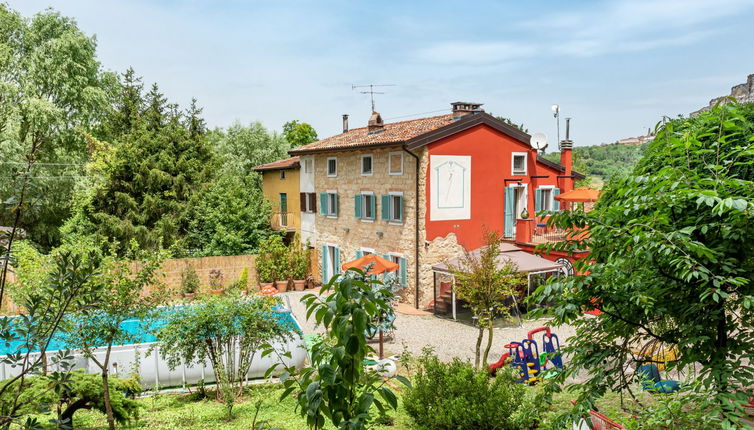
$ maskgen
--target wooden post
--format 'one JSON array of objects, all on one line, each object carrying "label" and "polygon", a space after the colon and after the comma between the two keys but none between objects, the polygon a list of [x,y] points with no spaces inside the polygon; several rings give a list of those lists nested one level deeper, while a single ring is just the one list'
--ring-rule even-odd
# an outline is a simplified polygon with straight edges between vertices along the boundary
[{"label": "wooden post", "polygon": [[383,358],[383,331],[381,326],[380,325],[379,332],[379,359],[382,360]]}]

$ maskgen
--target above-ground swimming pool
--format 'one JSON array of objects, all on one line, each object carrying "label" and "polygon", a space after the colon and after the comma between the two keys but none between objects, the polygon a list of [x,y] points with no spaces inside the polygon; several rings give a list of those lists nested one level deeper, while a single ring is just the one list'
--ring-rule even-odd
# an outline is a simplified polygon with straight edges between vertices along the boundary
[{"label": "above-ground swimming pool", "polygon": [[[130,319],[123,322],[121,326],[138,341],[122,345],[114,345],[111,350],[110,367],[111,375],[125,377],[138,374],[143,387],[148,388],[183,386],[197,383],[201,380],[208,383],[216,381],[210,362],[190,365],[182,365],[173,370],[169,369],[166,362],[159,355],[159,344],[154,333],[165,324],[165,319],[157,317],[148,323],[137,319]],[[306,350],[301,331],[300,326],[290,311],[280,306],[271,313],[271,317],[276,318],[294,333],[291,339],[273,341],[272,345],[282,353],[287,351],[291,353],[291,358],[282,358],[287,365],[302,366],[306,357]],[[268,368],[280,360],[274,353],[262,358],[257,353],[247,374],[247,378],[258,378],[263,377]],[[82,369],[91,373],[98,373],[102,370],[79,351],[73,350],[74,369]],[[61,350],[68,349],[65,334],[55,334],[48,347],[46,355],[51,356]],[[17,375],[21,370],[6,364],[0,364],[0,378],[4,379]],[[0,344],[0,356],[15,353],[21,342],[15,342],[8,345]],[[179,312],[185,306],[161,307],[160,312]],[[105,347],[95,348],[94,355],[99,359],[104,359]]]}]

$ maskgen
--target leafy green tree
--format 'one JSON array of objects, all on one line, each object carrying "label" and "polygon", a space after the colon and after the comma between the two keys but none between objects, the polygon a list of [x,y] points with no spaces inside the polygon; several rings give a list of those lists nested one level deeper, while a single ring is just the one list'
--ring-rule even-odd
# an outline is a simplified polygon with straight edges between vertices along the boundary
[{"label": "leafy green tree", "polygon": [[185,307],[181,311],[165,315],[167,322],[156,334],[160,344],[160,353],[166,360],[172,370],[183,363],[189,365],[210,361],[218,383],[217,398],[226,404],[228,416],[232,417],[232,410],[236,397],[242,395],[245,378],[257,353],[261,353],[261,345],[274,340],[283,340],[291,337],[294,329],[279,319],[272,308],[274,300],[260,296],[250,299],[243,299],[235,294],[217,297],[210,296],[197,304]]},{"label": "leafy green tree", "polygon": [[270,204],[256,185],[252,176],[222,176],[192,198],[192,210],[188,230],[187,247],[193,255],[206,256],[250,254],[256,252],[261,241],[274,233],[270,225],[271,213]]},{"label": "leafy green tree", "polygon": [[[373,404],[383,417],[387,407],[397,409],[397,397],[385,384],[391,379],[383,379],[377,371],[367,370],[364,361],[374,351],[366,342],[365,333],[378,330],[380,316],[390,311],[389,301],[393,295],[392,291],[383,287],[381,282],[365,275],[363,271],[351,268],[345,275],[335,277],[322,288],[319,295],[308,294],[301,299],[307,309],[307,318],[313,314],[317,325],[322,324],[326,330],[326,336],[319,339],[311,346],[310,365],[300,370],[287,366],[281,378],[286,389],[280,398],[285,398],[297,390],[297,400],[301,416],[306,418],[309,429],[323,429],[327,419],[338,429],[365,429],[374,421],[372,409]],[[278,352],[268,345],[262,356]],[[277,370],[279,363],[268,369],[268,375]],[[396,375],[396,379],[408,385],[408,380]]]},{"label": "leafy green tree", "polygon": [[[588,405],[608,390],[631,389],[624,370],[627,365],[635,366],[629,349],[653,339],[678,350],[677,360],[668,363],[668,371],[681,370],[695,374],[697,386],[717,402],[716,413],[731,425],[737,422],[742,412],[740,406],[754,382],[752,369],[741,365],[754,359],[754,325],[754,246],[754,225],[751,221],[754,210],[754,105],[728,103],[689,119],[676,119],[662,125],[630,177],[611,181],[593,212],[565,212],[551,217],[551,224],[565,228],[588,226],[590,234],[554,246],[563,249],[591,249],[591,258],[574,266],[582,275],[559,279],[538,288],[536,294],[541,302],[553,302],[554,323],[576,324],[578,336],[570,338],[564,354],[571,357],[567,371],[561,374],[560,381],[578,372],[588,377],[575,387],[579,390],[579,404]],[[595,306],[603,312],[596,318],[584,318],[580,312]]]},{"label": "leafy green tree", "polygon": [[[3,206],[0,215],[2,225],[17,225],[26,231],[28,238],[48,249],[59,243],[58,228],[72,211],[71,198],[78,179],[84,172],[83,165],[87,159],[86,143],[82,131],[96,128],[107,111],[116,82],[111,74],[103,73],[95,55],[96,47],[95,39],[84,34],[73,20],[51,10],[37,14],[32,18],[25,18],[5,4],[0,4],[0,161],[0,201]],[[33,199],[18,198],[25,193],[32,193]]]},{"label": "leafy green tree", "polygon": [[[494,331],[493,326],[494,318],[507,315],[510,307],[506,303],[518,290],[525,289],[527,280],[525,275],[518,272],[518,268],[515,263],[508,261],[499,266],[498,259],[500,258],[502,238],[498,233],[492,231],[485,233],[485,244],[478,256],[466,251],[459,267],[451,267],[451,272],[455,279],[454,289],[458,298],[467,302],[478,324],[478,335],[475,347],[475,368],[486,367],[488,357],[492,344]],[[488,333],[487,343],[482,354],[481,347],[485,329]]]},{"label": "leafy green tree", "polygon": [[[161,253],[139,251],[136,244],[133,240],[124,259],[111,254],[101,261],[98,275],[92,280],[96,291],[87,307],[71,315],[65,335],[67,346],[78,349],[100,369],[103,400],[109,428],[114,430],[116,420],[111,399],[109,375],[112,346],[142,341],[140,334],[130,332],[123,327],[124,321],[134,318],[147,322],[154,313],[156,306],[163,302],[165,298],[156,272],[165,256]],[[105,348],[104,357],[94,353],[101,348]]]},{"label": "leafy green tree", "polygon": [[319,140],[316,132],[310,124],[294,120],[288,122],[283,125],[283,135],[289,144],[293,147],[301,146]]},{"label": "leafy green tree", "polygon": [[287,152],[290,148],[290,143],[281,135],[274,132],[270,132],[258,121],[245,126],[237,122],[225,130],[216,129],[208,134],[208,139],[216,155],[222,162],[222,174],[236,176],[247,176],[253,167],[280,159],[288,157]]}]

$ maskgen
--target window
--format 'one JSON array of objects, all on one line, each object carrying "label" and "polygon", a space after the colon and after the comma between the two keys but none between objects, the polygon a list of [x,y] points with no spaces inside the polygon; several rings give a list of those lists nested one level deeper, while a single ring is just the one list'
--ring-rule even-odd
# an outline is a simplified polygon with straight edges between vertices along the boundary
[{"label": "window", "polygon": [[283,180],[285,179],[285,172],[286,171],[282,170],[280,172],[280,179]]},{"label": "window", "polygon": [[315,193],[300,193],[300,207],[302,212],[312,213],[316,212],[316,197]]},{"label": "window", "polygon": [[527,153],[512,153],[512,175],[527,175]]},{"label": "window", "polygon": [[322,277],[323,282],[328,282],[335,275],[341,273],[340,248],[335,245],[327,244],[322,247],[321,255],[322,259],[321,263]]},{"label": "window", "polygon": [[397,277],[400,285],[404,287],[408,285],[407,272],[407,261],[402,254],[389,253],[383,256],[386,259],[390,261],[399,265],[399,270],[396,272],[390,272],[386,274],[385,281],[391,277]]},{"label": "window", "polygon": [[305,159],[304,162],[304,172],[307,173],[312,173],[313,171],[313,160],[311,159]]},{"label": "window", "polygon": [[541,189],[541,210],[549,211],[552,210],[552,189]]},{"label": "window", "polygon": [[330,177],[336,177],[337,175],[337,158],[333,157],[327,159],[327,176]]},{"label": "window", "polygon": [[546,211],[556,211],[560,210],[560,204],[554,197],[560,194],[560,189],[552,186],[543,186],[535,191],[535,212]]},{"label": "window", "polygon": [[361,160],[361,175],[366,176],[371,176],[373,172],[373,156],[371,155],[362,155]]},{"label": "window", "polygon": [[357,194],[354,199],[355,217],[367,221],[373,221],[376,216],[376,198],[373,192],[362,192],[361,194]]},{"label": "window", "polygon": [[337,217],[339,205],[337,191],[327,190],[329,191],[320,194],[320,214],[330,217]]},{"label": "window", "polygon": [[403,214],[404,210],[403,205],[403,194],[397,192],[395,193],[391,193],[382,196],[382,211],[381,216],[382,220],[391,222],[392,223],[403,223]]},{"label": "window", "polygon": [[403,171],[403,152],[391,152],[389,155],[389,175],[402,175]]}]

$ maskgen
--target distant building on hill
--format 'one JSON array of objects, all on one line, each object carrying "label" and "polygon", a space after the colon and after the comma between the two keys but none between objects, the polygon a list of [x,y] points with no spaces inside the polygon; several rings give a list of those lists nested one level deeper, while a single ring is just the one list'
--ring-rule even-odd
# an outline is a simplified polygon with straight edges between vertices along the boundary
[{"label": "distant building on hill", "polygon": [[709,101],[709,105],[691,113],[690,116],[694,116],[710,109],[719,102],[725,102],[727,97],[732,97],[738,101],[744,103],[754,102],[754,74],[749,74],[746,82],[732,87],[729,95],[715,98]]}]

